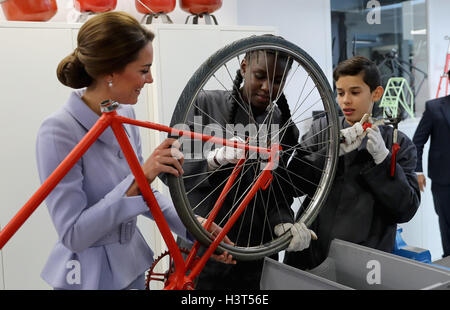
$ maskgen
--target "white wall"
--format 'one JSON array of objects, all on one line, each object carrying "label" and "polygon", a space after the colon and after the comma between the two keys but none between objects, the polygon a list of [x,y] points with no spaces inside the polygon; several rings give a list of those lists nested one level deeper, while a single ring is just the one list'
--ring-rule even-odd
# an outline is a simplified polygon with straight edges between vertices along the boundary
[{"label": "white wall", "polygon": [[312,56],[314,60],[318,63],[331,83],[332,79],[331,38],[331,23],[330,0],[280,0],[276,1],[270,0],[246,0],[237,2],[237,7],[238,17],[237,21],[239,25],[270,26],[274,26],[278,28],[279,35],[299,46]]},{"label": "white wall", "polygon": [[[237,7],[238,17],[237,21],[239,25],[270,26],[276,27],[278,31],[278,35],[295,44],[301,48],[312,57],[322,70],[328,80],[331,86],[333,82],[332,75],[331,26],[331,19],[330,0],[318,0],[314,1],[304,0],[280,0],[276,1],[268,0],[246,0],[237,2]],[[299,129],[303,132],[307,131],[309,127],[309,123],[305,122],[300,125]],[[291,109],[296,109],[295,103],[290,102]]]},{"label": "white wall", "polygon": [[[218,11],[214,13],[220,25],[236,25],[236,6],[237,0],[224,0],[222,6]],[[58,11],[54,17],[49,22],[73,22],[79,13],[79,12],[74,9],[73,4],[73,0],[57,0]],[[140,21],[143,16],[136,9],[134,0],[117,0],[117,5],[115,10],[120,11],[125,11],[133,15]],[[173,12],[168,14],[174,23],[179,24],[184,24],[186,19],[189,14],[181,9],[177,0],[177,4]],[[0,9],[0,20],[5,20],[4,13]],[[161,19],[157,19],[154,23],[160,23]],[[204,23],[204,20],[200,19],[199,23]]]},{"label": "white wall", "polygon": [[[2,143],[0,155],[0,170],[2,174],[0,178],[0,225],[4,227],[37,190],[40,184],[36,166],[35,154],[36,134],[44,118],[60,107],[67,99],[70,92],[57,81],[55,71],[58,61],[73,50],[71,29],[33,29],[4,28],[0,22],[0,42],[9,42],[0,48],[0,90],[1,98],[0,127],[0,139]],[[41,204],[1,251],[3,269],[4,289],[35,289],[48,288],[38,276],[57,238],[56,232],[44,204]],[[49,44],[40,44],[50,37],[54,43],[51,49]],[[21,66],[25,63],[29,64],[26,70]]]}]

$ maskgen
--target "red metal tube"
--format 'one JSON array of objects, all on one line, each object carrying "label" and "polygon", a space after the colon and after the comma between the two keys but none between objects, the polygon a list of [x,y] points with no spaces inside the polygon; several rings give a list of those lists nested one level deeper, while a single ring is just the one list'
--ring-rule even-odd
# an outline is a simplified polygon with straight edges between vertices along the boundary
[{"label": "red metal tube", "polygon": [[0,232],[0,250],[23,224],[35,210],[75,164],[111,123],[111,115],[107,114],[103,114],[100,118],[83,138],[52,173],[29,200]]},{"label": "red metal tube", "polygon": [[203,268],[209,258],[221,242],[242,213],[261,187],[265,191],[273,178],[271,171],[274,165],[278,158],[279,145],[274,144],[270,150],[270,154],[269,162],[250,190],[249,192],[238,207],[222,229],[222,230],[214,240],[211,244],[207,250],[194,267],[188,277],[192,281],[196,278]]},{"label": "red metal tube", "polygon": [[144,174],[138,159],[129,141],[121,122],[118,118],[115,118],[111,124],[111,127],[123,152],[138,185],[142,195],[147,204],[157,226],[174,260],[175,268],[175,281],[176,285],[173,289],[182,289],[182,283],[184,283],[185,267],[184,260],[168,225],[156,199]]},{"label": "red metal tube", "polygon": [[[240,159],[234,168],[223,189],[210,214],[210,215],[207,219],[205,224],[203,225],[206,230],[208,230],[221,208],[230,190],[233,185],[234,181],[241,170],[242,166],[246,159]],[[196,254],[198,250],[198,244],[195,244],[190,253],[186,261],[186,266],[190,266],[195,258]]]},{"label": "red metal tube", "polygon": [[151,122],[135,120],[126,118],[121,116],[117,116],[116,119],[123,123],[125,123],[137,126],[144,127],[168,133],[174,136],[184,136],[189,138],[194,139],[205,141],[226,146],[234,147],[238,147],[243,149],[257,153],[264,154],[270,154],[272,150],[262,147],[258,147],[242,143],[235,141],[231,141],[226,139],[213,136],[204,135],[196,132],[179,130],[174,128],[159,124]]}]

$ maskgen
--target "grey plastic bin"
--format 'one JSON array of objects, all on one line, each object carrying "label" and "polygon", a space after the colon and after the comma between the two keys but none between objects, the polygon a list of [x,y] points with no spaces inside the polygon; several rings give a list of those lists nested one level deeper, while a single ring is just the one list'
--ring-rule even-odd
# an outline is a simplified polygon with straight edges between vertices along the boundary
[{"label": "grey plastic bin", "polygon": [[441,268],[437,265],[427,264],[370,248],[335,239],[331,244],[328,257],[323,263],[314,269],[305,271],[280,263],[269,258],[265,258],[260,287],[265,290],[273,290],[330,289],[339,290],[358,289],[362,290],[397,289],[410,290],[423,289],[427,290],[434,289],[450,290],[450,270],[446,268]]}]

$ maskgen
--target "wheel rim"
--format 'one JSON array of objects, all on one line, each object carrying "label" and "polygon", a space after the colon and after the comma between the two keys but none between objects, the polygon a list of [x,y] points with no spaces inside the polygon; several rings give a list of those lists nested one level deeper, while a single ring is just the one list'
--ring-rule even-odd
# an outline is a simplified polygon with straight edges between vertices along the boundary
[{"label": "wheel rim", "polygon": [[[259,191],[230,232],[236,240],[232,240],[236,245],[221,244],[218,250],[226,250],[238,259],[245,260],[255,259],[278,252],[289,244],[290,234],[286,233],[279,237],[275,235],[269,214],[273,214],[273,205],[269,206],[269,202],[275,201],[280,213],[286,213],[286,204],[295,209],[302,208],[303,212],[296,220],[302,222],[309,226],[316,217],[328,194],[329,188],[335,172],[337,157],[338,124],[336,108],[328,82],[318,65],[300,48],[280,38],[272,36],[254,36],[228,45],[209,58],[196,72],[186,86],[178,102],[170,125],[176,127],[180,124],[189,125],[190,130],[206,134],[210,134],[206,128],[212,123],[225,132],[224,124],[231,121],[227,113],[217,113],[206,111],[199,99],[208,97],[210,90],[218,90],[226,94],[232,94],[234,76],[233,72],[239,69],[246,54],[251,56],[246,60],[250,65],[247,70],[253,71],[251,65],[256,60],[250,55],[260,55],[266,64],[275,64],[271,67],[266,65],[266,81],[272,90],[269,95],[271,103],[280,100],[280,94],[284,94],[290,107],[291,117],[285,124],[280,119],[277,104],[273,104],[271,110],[261,121],[248,108],[247,125],[255,123],[264,124],[269,128],[277,123],[282,123],[278,131],[269,129],[271,138],[270,143],[279,141],[283,149],[280,153],[280,161],[277,169],[273,170],[274,180],[265,193]],[[227,178],[222,176],[221,182],[210,182],[218,172],[225,175],[233,170],[232,166],[219,167],[214,173],[189,169],[189,166],[197,166],[196,160],[204,163],[207,149],[203,143],[201,158],[192,158],[192,147],[184,147],[192,141],[182,141],[185,158],[185,174],[182,179],[169,176],[168,182],[173,200],[181,219],[191,233],[202,243],[206,245],[210,243],[209,235],[195,218],[195,212],[207,217],[205,210],[212,207],[211,203],[218,194]],[[286,171],[288,164],[299,159],[291,157],[292,151],[302,149],[302,144],[284,143],[291,132],[284,129],[293,122],[303,137],[312,121],[312,111],[318,111],[328,122],[324,132],[327,137],[325,158],[319,181],[314,184],[315,192],[295,198],[293,204],[289,204],[289,199],[282,201],[266,198],[269,194],[282,200],[286,194],[283,187],[286,183],[293,183]],[[249,178],[242,177],[235,181],[233,201],[239,202],[246,187],[255,180],[254,176]],[[259,165],[264,164],[263,158],[247,159],[243,168],[243,175],[258,174]],[[256,225],[265,227],[259,242],[255,242],[256,237],[254,233],[261,233],[261,228],[246,228],[247,219],[255,218],[255,211],[259,214],[259,221]],[[231,101],[237,103],[239,112],[245,111],[245,101],[243,97],[252,98],[251,89],[249,94],[238,93],[240,98],[231,95]],[[222,227],[235,207],[227,209],[224,205],[224,213],[215,220]],[[202,121],[202,126],[194,128],[199,122],[192,123],[192,113],[198,113]],[[260,141],[267,133],[262,134],[260,125],[255,140]],[[275,93],[275,78],[281,77],[281,85]],[[206,183],[213,183],[217,186],[206,191]],[[251,233],[247,237],[240,235],[242,230]],[[298,196],[306,192],[293,188]],[[205,196],[201,198],[192,198],[200,193]]]}]

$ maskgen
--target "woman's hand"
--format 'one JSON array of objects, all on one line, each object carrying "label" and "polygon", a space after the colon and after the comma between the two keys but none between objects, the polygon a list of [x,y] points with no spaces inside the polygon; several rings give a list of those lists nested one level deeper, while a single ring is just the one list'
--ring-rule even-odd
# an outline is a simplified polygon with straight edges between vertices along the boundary
[{"label": "woman's hand", "polygon": [[[236,259],[235,261],[230,253],[229,255],[227,251],[222,252],[224,253],[218,254],[212,254],[212,258],[216,260],[217,261],[227,264],[236,264]],[[223,229],[220,226],[213,222],[208,230],[211,234],[211,238],[213,239],[217,237]],[[225,236],[223,240],[226,244],[233,245],[235,244],[226,236]],[[197,220],[203,225],[206,223],[206,219],[203,218],[199,216],[197,216]]]},{"label": "woman's hand", "polygon": [[[179,151],[180,145],[177,139],[167,138],[159,145],[142,165],[142,169],[146,178],[149,183],[152,183],[157,176],[161,173],[168,173],[178,177],[184,173],[182,167],[184,160],[184,155]],[[139,195],[139,189],[136,181],[135,180],[127,192],[127,196],[134,196]]]},{"label": "woman's hand", "polygon": [[147,179],[150,184],[160,173],[168,173],[173,175],[177,177],[183,174],[182,165],[184,161],[184,155],[179,151],[180,143],[175,139],[171,138],[167,138],[158,146],[144,163],[142,168]]}]

